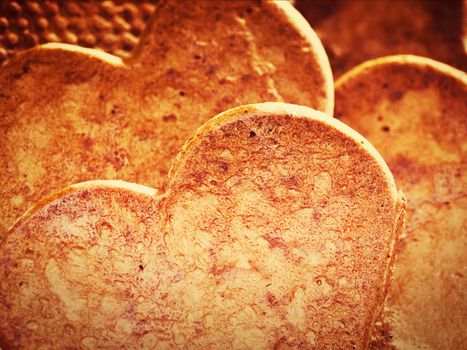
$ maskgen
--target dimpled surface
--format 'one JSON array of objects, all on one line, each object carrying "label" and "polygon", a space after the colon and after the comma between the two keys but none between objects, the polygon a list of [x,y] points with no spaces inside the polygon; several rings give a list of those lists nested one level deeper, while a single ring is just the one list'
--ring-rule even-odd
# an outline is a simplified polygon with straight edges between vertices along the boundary
[{"label": "dimpled surface", "polygon": [[462,0],[444,1],[439,0],[433,1],[414,0],[408,1],[355,0],[351,1],[341,0],[334,1],[324,0],[296,0],[296,6],[310,23],[322,40],[330,59],[334,75],[337,77],[359,64],[367,60],[393,54],[411,54],[429,57],[459,68],[463,70],[467,70],[467,58],[463,43],[463,24],[467,23]]},{"label": "dimpled surface", "polygon": [[366,349],[373,321],[384,299],[394,257],[394,247],[402,229],[404,203],[384,162],[366,140],[334,119],[307,108],[282,104],[265,104],[238,108],[225,113],[207,123],[183,149],[170,172],[164,190],[157,194],[150,189],[114,182],[89,182],[67,189],[41,202],[18,222],[8,234],[0,250],[0,342],[9,349],[45,349],[51,347],[171,349]]},{"label": "dimpled surface", "polygon": [[123,57],[128,57],[144,29],[148,20],[154,11],[157,1],[124,1],[120,0],[106,1],[80,1],[72,0],[68,1],[52,0],[43,1],[21,0],[5,0],[0,2],[0,63],[17,52],[43,43],[58,42],[80,45],[86,47],[99,49]]},{"label": "dimpled surface", "polygon": [[[466,236],[467,214],[467,77],[465,73],[431,60],[409,56],[395,56],[374,61],[357,68],[341,78],[336,85],[336,115],[343,121],[367,137],[381,153],[392,171],[398,184],[407,195],[408,203],[407,238],[400,247],[394,277],[385,307],[384,322],[380,325],[384,336],[393,339],[389,345],[401,349],[465,349],[467,344],[465,325],[467,310],[467,240]],[[383,348],[385,340],[381,339],[375,348]]]},{"label": "dimpled surface", "polygon": [[309,106],[331,114],[333,107],[333,81],[326,55],[318,38],[295,9],[288,3],[237,1],[168,1],[160,4],[134,53],[124,61],[96,50],[87,50],[74,46],[57,44],[34,48],[17,55],[0,69],[0,168],[5,176],[1,176],[0,205],[3,215],[0,219],[0,231],[5,230],[33,203],[52,191],[82,181],[98,179],[120,179],[158,187],[162,186],[171,162],[184,142],[201,124],[214,115],[234,106],[261,101],[284,101]]}]

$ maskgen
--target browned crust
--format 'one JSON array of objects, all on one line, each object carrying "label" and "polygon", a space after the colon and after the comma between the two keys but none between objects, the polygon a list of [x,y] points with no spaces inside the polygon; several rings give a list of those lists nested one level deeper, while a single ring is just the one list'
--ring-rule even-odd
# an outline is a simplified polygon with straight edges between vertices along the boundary
[{"label": "browned crust", "polygon": [[[41,342],[53,342],[54,346],[80,345],[148,347],[151,340],[172,347],[209,348],[253,345],[260,348],[366,348],[372,321],[383,299],[394,252],[393,247],[401,232],[401,217],[404,203],[385,164],[370,144],[339,121],[305,107],[269,103],[236,108],[220,115],[198,130],[196,136],[186,144],[169,176],[164,194],[154,195],[149,188],[112,182],[93,182],[77,185],[43,201],[27,213],[10,231],[0,249],[0,275],[8,276],[8,283],[0,283],[0,338],[7,347],[35,348]],[[51,318],[43,318],[33,302],[39,295]],[[78,261],[86,261],[91,275],[85,273]],[[44,324],[55,332],[45,337],[42,328]],[[102,249],[109,246],[116,251],[108,257]],[[127,268],[125,284],[116,283]],[[130,264],[118,264],[124,256],[132,260]],[[31,270],[26,263],[31,258],[36,269]],[[98,228],[112,228],[110,235]],[[131,317],[122,311],[135,310]],[[91,304],[96,312],[86,312]],[[139,269],[135,261],[144,261]]]},{"label": "browned crust", "polygon": [[[351,79],[357,79],[362,74],[371,70],[380,68],[377,66],[385,66],[394,65],[398,66],[403,65],[421,69],[423,67],[429,69],[434,72],[439,73],[445,76],[454,78],[466,84],[466,73],[460,70],[441,62],[425,57],[407,54],[401,54],[399,55],[392,55],[369,60],[359,65],[348,71],[336,81],[336,89],[339,88],[345,84],[348,84]],[[426,87],[431,81],[425,79],[424,84]]]}]

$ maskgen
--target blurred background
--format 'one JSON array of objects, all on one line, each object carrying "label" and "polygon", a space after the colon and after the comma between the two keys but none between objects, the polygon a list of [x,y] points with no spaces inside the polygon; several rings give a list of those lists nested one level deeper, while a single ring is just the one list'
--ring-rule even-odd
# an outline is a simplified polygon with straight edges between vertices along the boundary
[{"label": "blurred background", "polygon": [[[456,0],[296,0],[293,3],[308,21],[321,39],[329,57],[335,78],[356,65],[371,58],[394,54],[413,54],[430,57],[466,71],[467,65],[464,35],[467,25],[464,13],[467,6],[467,1]],[[17,52],[46,42],[62,42],[100,49],[123,58],[128,57],[157,6],[157,0],[150,1],[46,0],[39,1],[25,0],[0,0],[0,64]]]}]

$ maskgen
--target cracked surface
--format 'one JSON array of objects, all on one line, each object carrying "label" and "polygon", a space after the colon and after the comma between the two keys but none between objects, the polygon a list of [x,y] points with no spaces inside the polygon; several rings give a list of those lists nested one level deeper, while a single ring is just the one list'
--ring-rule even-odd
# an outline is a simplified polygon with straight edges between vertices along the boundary
[{"label": "cracked surface", "polygon": [[366,349],[372,323],[384,299],[395,252],[394,247],[401,232],[404,203],[383,160],[366,140],[338,121],[310,109],[284,104],[263,104],[237,108],[212,119],[183,147],[160,194],[148,188],[120,182],[87,182],[68,188],[44,200],[23,216],[8,233],[0,251],[0,344],[6,348],[42,349],[50,347],[167,349],[172,348],[273,349]]},{"label": "cracked surface", "polygon": [[[380,326],[384,337],[392,337],[393,341],[384,346],[394,346],[399,349],[464,349],[467,344],[465,329],[465,316],[467,312],[467,258],[466,254],[467,196],[467,155],[466,150],[467,128],[467,77],[465,73],[431,60],[409,56],[394,56],[369,62],[348,73],[336,83],[336,115],[343,121],[367,137],[381,153],[392,171],[398,184],[407,196],[408,204],[407,236],[400,246],[395,272],[386,304],[383,322]],[[383,340],[375,348],[380,349],[387,340]]]},{"label": "cracked surface", "polygon": [[306,105],[331,114],[333,103],[332,78],[327,58],[319,41],[309,26],[299,27],[304,20],[290,4],[264,1],[178,2],[160,3],[133,55],[124,62],[113,56],[76,47],[57,44],[40,47],[18,54],[0,70],[0,168],[3,174],[0,180],[0,237],[31,204],[50,192],[77,182],[98,179],[120,179],[157,187],[161,186],[172,160],[185,140],[208,118],[229,108],[248,103],[275,100]]}]

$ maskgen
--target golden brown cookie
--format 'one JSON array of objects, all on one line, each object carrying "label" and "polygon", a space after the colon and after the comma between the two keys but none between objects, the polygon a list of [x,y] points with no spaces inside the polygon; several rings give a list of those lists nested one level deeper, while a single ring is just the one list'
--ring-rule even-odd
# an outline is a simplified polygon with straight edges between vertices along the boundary
[{"label": "golden brown cookie", "polygon": [[0,249],[0,342],[5,348],[38,349],[47,347],[194,349],[234,348],[277,349],[301,348],[366,349],[372,324],[383,301],[389,282],[395,252],[394,247],[402,229],[404,202],[384,161],[370,144],[354,131],[335,119],[308,108],[278,103],[243,106],[226,112],[206,123],[182,149],[160,194],[144,186],[114,181],[95,181],[75,185],[41,201],[24,215],[8,233]]},{"label": "golden brown cookie", "polygon": [[120,179],[160,188],[173,158],[186,138],[212,115],[241,104],[273,100],[304,104],[332,114],[333,104],[333,82],[327,58],[319,40],[297,11],[289,3],[262,1],[194,1],[182,2],[168,1],[160,4],[133,55],[125,61],[100,52],[62,44],[49,44],[19,54],[0,70],[0,167],[1,173],[0,207],[3,214],[0,220],[0,235],[34,202],[53,191],[80,181],[99,179]]},{"label": "golden brown cookie", "polygon": [[[407,195],[408,203],[407,238],[400,247],[394,277],[385,307],[383,330],[388,338],[392,338],[392,345],[399,349],[464,349],[467,344],[465,325],[467,310],[467,256],[466,252],[467,194],[467,75],[463,72],[426,58],[411,56],[393,56],[367,62],[341,77],[336,84],[336,115],[343,121],[369,139],[381,153],[392,171],[398,184]],[[383,348],[380,343],[376,348]]]},{"label": "golden brown cookie", "polygon": [[431,1],[417,0],[406,1],[378,0],[312,0],[296,0],[296,6],[317,32],[321,39],[329,56],[334,75],[338,77],[346,71],[367,60],[383,56],[397,54],[412,54],[430,57],[459,68],[463,70],[467,70],[467,59],[466,52],[463,46],[463,25],[466,21],[465,12],[463,18],[463,0],[444,1],[440,0]]}]

